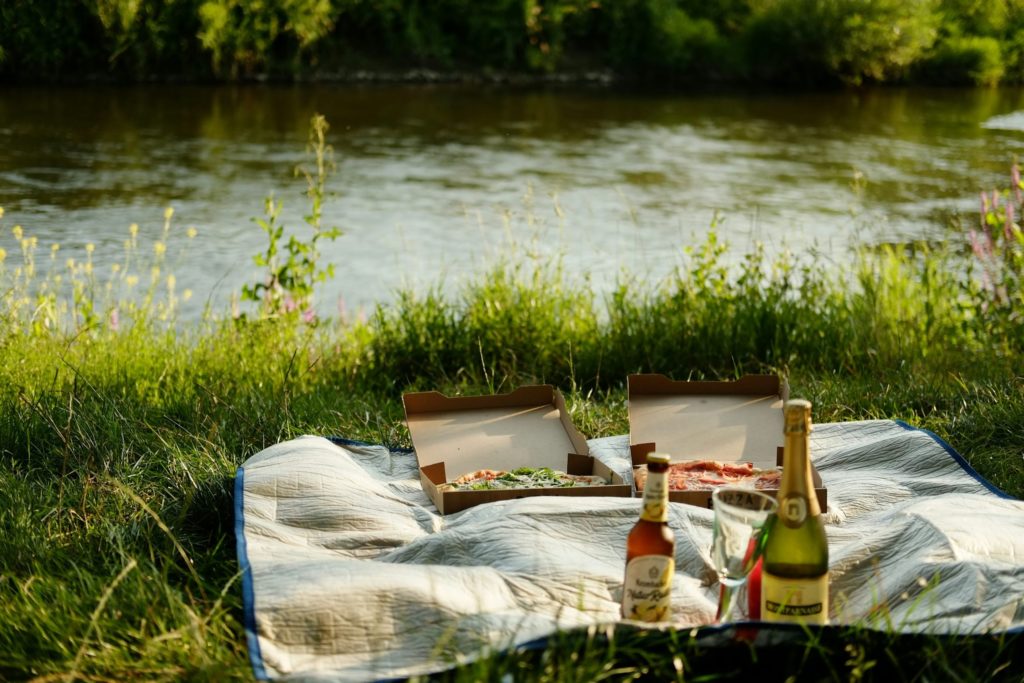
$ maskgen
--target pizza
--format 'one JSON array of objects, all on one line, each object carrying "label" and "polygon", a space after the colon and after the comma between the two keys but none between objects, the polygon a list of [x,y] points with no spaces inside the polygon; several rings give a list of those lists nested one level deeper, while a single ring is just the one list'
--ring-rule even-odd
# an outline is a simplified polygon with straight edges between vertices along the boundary
[{"label": "pizza", "polygon": [[501,470],[483,469],[465,474],[452,481],[438,486],[440,491],[493,490],[535,488],[560,488],[604,485],[608,483],[605,478],[595,475],[573,475],[546,467],[538,468],[521,467],[511,471]]},{"label": "pizza", "polygon": [[[708,491],[720,486],[743,486],[761,490],[778,490],[781,477],[781,468],[767,469],[755,468],[751,462],[725,463],[712,460],[689,460],[670,464],[668,473],[669,491]],[[647,472],[646,464],[633,471],[637,490],[642,491],[646,480]]]}]

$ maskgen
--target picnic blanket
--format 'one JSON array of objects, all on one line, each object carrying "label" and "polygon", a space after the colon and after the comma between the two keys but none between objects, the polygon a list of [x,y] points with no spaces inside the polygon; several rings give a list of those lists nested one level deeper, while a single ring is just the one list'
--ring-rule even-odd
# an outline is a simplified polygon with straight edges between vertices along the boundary
[{"label": "picnic blanket", "polygon": [[[420,488],[415,455],[408,450],[309,436],[274,445],[247,459],[235,477],[236,532],[250,657],[257,678],[281,680],[378,680],[440,671],[489,651],[507,648],[568,628],[618,621],[627,534],[638,517],[639,498],[534,497],[486,504],[441,517]],[[932,434],[892,420],[816,424],[811,443],[815,463],[828,490],[827,531],[829,541],[833,623],[854,623],[903,632],[944,634],[1016,631],[1024,628],[1024,503],[1010,498],[979,477],[951,447]],[[712,623],[719,588],[710,558],[712,511],[673,503],[669,517],[677,542],[671,621],[683,628]],[[591,453],[631,481],[627,436],[590,440]]]}]

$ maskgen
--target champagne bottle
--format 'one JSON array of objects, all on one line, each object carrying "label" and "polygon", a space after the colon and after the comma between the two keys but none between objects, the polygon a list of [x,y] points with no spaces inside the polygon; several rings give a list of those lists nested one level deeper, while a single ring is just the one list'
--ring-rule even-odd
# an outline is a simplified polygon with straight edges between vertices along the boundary
[{"label": "champagne bottle", "polygon": [[622,618],[648,622],[664,621],[669,614],[672,579],[674,575],[675,534],[668,524],[668,481],[669,455],[650,452],[647,457],[648,473],[643,493],[643,501],[640,517],[628,535],[626,563],[622,605]]},{"label": "champagne bottle", "polygon": [[766,525],[768,536],[764,550],[761,584],[761,616],[762,620],[816,624],[827,624],[829,601],[828,568],[828,547],[819,504],[813,488],[809,455],[809,436],[811,429],[811,404],[805,400],[788,400],[784,406],[784,454],[782,478],[778,495],[779,507]]}]

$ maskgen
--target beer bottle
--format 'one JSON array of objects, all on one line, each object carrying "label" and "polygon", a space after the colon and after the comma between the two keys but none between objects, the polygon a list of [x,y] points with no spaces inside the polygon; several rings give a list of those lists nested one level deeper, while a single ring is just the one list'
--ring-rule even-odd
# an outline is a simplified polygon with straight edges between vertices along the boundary
[{"label": "beer bottle", "polygon": [[668,525],[668,483],[669,455],[651,452],[647,457],[648,472],[643,493],[643,502],[639,520],[628,534],[624,585],[622,603],[622,617],[628,619],[649,622],[663,621],[669,615],[671,588],[674,571],[675,540],[673,531]]},{"label": "beer bottle", "polygon": [[809,436],[811,429],[811,404],[805,400],[788,400],[784,406],[784,454],[782,478],[778,494],[779,508],[766,524],[768,536],[764,551],[761,584],[761,619],[769,621],[796,622],[814,624],[827,624],[829,606],[828,547],[818,501],[813,488],[809,455]]}]

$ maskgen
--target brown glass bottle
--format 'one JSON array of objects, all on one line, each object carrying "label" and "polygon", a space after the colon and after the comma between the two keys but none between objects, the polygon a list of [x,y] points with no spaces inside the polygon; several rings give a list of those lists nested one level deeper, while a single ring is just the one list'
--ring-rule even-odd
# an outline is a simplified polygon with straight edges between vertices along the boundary
[{"label": "brown glass bottle", "polygon": [[668,480],[669,457],[664,454],[652,453],[647,456],[648,472],[644,488],[640,518],[628,535],[625,574],[622,603],[622,617],[628,619],[649,622],[664,621],[669,613],[671,588],[674,571],[675,537],[668,523]]}]

